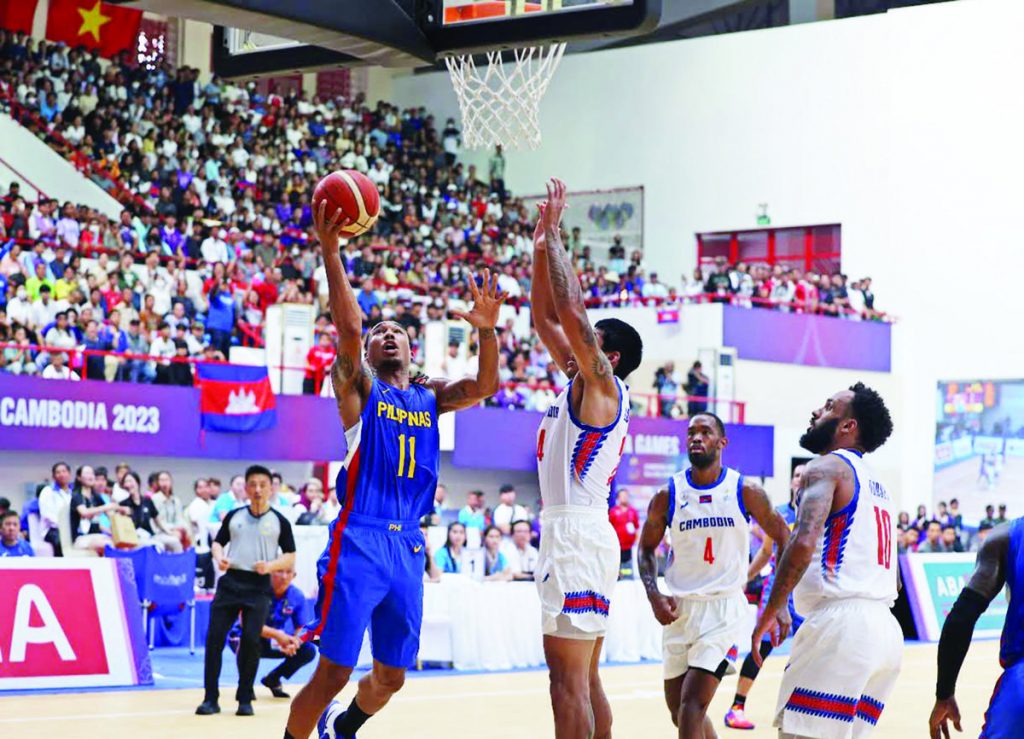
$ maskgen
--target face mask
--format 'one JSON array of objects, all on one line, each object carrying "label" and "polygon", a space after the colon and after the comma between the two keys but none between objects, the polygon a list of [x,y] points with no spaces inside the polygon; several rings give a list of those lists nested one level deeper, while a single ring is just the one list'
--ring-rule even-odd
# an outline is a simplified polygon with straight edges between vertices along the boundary
[{"label": "face mask", "polygon": [[16,294],[18,298],[22,300],[26,299],[27,295],[27,290],[23,289],[19,289]]}]

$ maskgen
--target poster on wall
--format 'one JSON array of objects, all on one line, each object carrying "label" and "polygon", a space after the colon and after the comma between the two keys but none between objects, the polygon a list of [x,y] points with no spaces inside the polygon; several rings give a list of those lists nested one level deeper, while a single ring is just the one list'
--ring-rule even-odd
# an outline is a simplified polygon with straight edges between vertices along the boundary
[{"label": "poster on wall", "polygon": [[[565,230],[571,234],[578,227],[582,245],[591,247],[591,258],[595,263],[607,266],[614,271],[608,251],[618,237],[626,252],[623,258],[627,263],[632,251],[643,249],[643,186],[603,190],[567,192],[567,208],[563,218]],[[542,195],[522,197],[528,213],[536,213],[536,205],[547,198]]]},{"label": "poster on wall", "polygon": [[[944,553],[914,553],[903,555],[900,559],[903,578],[919,638],[924,641],[938,641],[944,622],[974,569],[976,557],[974,553]],[[1008,607],[1005,589],[995,597],[977,623],[974,632],[975,638],[996,638],[1001,634]]]},{"label": "poster on wall", "polygon": [[986,516],[985,506],[1006,504],[1008,518],[1024,515],[1024,380],[973,380],[940,382],[936,391],[936,417],[933,483],[933,502],[956,500],[967,523],[976,523]]}]

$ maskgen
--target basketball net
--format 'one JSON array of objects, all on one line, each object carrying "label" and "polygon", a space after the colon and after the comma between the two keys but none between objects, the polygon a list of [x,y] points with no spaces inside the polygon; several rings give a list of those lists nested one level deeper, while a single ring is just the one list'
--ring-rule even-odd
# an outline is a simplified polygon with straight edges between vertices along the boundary
[{"label": "basketball net", "polygon": [[523,145],[535,149],[540,145],[539,104],[561,59],[566,47],[564,42],[546,47],[526,47],[513,50],[511,60],[503,59],[500,51],[487,52],[487,66],[477,64],[471,54],[448,57],[446,62],[461,111],[463,127],[462,133],[463,143],[467,148],[490,148],[497,144],[517,149]]}]

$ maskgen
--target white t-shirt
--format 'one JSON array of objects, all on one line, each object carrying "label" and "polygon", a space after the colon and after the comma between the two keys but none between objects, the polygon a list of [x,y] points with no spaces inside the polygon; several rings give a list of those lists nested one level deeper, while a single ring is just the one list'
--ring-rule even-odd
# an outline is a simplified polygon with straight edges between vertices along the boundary
[{"label": "white t-shirt", "polygon": [[190,521],[193,535],[195,549],[197,554],[202,554],[210,551],[207,527],[214,504],[210,501],[196,497],[188,506],[186,510],[186,518]]},{"label": "white t-shirt", "polygon": [[54,365],[50,364],[43,369],[42,376],[45,379],[53,379],[79,381],[80,379],[78,374],[66,366],[62,367],[59,371]]},{"label": "white t-shirt", "polygon": [[539,558],[539,552],[537,548],[528,543],[525,550],[520,550],[510,541],[501,548],[513,574],[530,573],[536,571]]},{"label": "white t-shirt", "polygon": [[494,508],[492,519],[495,526],[510,526],[513,521],[524,520],[528,520],[528,515],[526,509],[520,505],[507,505],[502,503]]}]

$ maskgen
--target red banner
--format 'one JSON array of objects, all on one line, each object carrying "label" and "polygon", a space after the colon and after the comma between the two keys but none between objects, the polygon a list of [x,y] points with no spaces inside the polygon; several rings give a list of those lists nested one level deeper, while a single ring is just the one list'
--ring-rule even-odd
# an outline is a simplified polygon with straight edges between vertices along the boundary
[{"label": "red banner", "polygon": [[119,53],[133,48],[136,44],[142,18],[142,11],[104,3],[99,0],[49,0],[46,35],[51,41],[62,41],[71,47],[82,46],[98,50],[101,55],[109,58]]},{"label": "red banner", "polygon": [[5,595],[0,601],[0,679],[103,674],[109,672],[91,573],[87,570],[62,570],[47,571],[19,570],[0,570],[0,589]]},{"label": "red banner", "polygon": [[37,8],[38,0],[0,0],[0,28],[15,32],[31,34],[34,16]]}]

